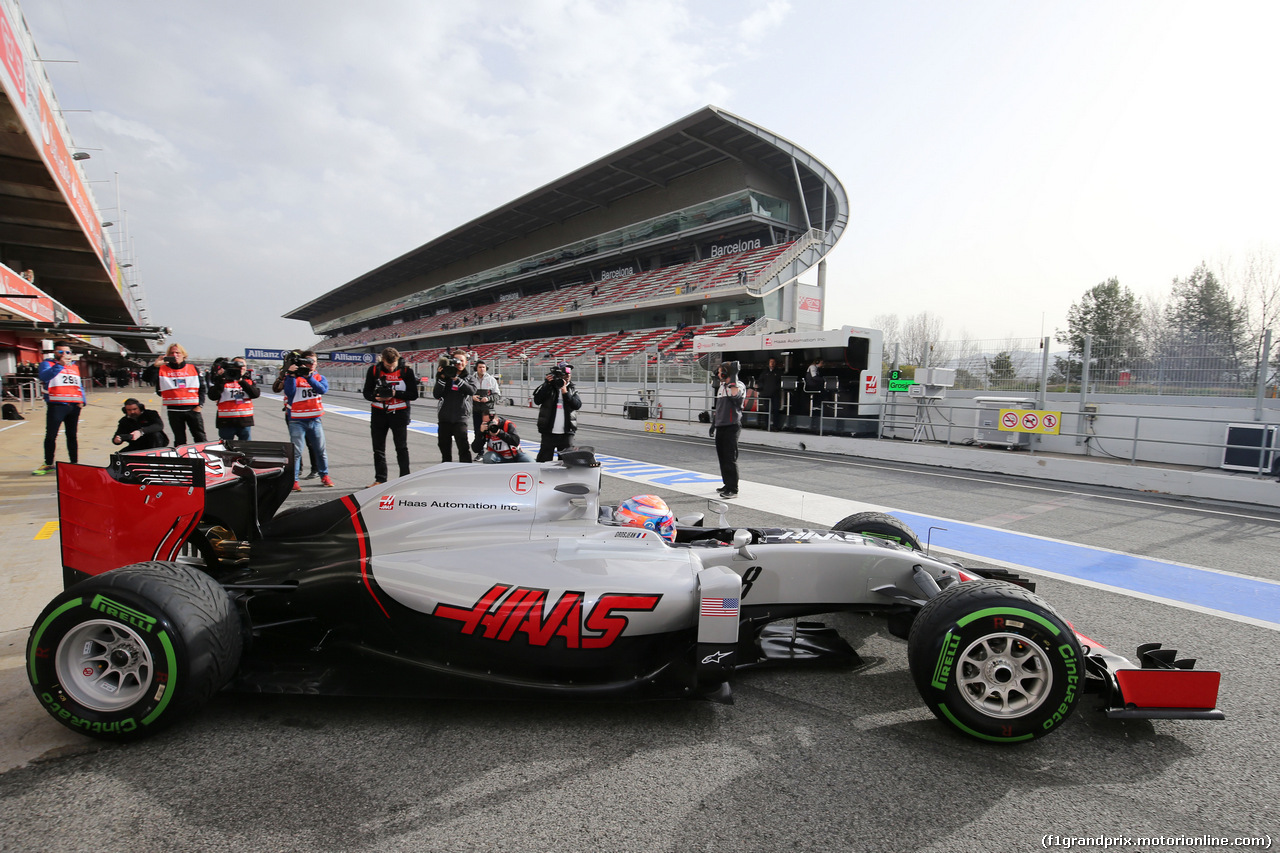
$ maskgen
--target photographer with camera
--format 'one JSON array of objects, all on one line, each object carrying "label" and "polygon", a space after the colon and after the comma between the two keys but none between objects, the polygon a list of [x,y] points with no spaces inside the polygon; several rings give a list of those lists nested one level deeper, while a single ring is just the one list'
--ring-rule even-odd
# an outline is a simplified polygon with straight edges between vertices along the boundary
[{"label": "photographer with camera", "polygon": [[746,390],[745,386],[738,378],[740,363],[736,361],[729,361],[721,364],[716,373],[715,405],[711,431],[714,437],[719,464],[724,484],[717,492],[723,499],[738,497],[739,475],[737,462],[738,456],[738,445]]},{"label": "photographer with camera", "polygon": [[322,395],[329,391],[328,381],[314,369],[316,362],[315,353],[310,350],[294,350],[285,354],[282,368],[273,385],[273,390],[278,393],[283,392],[285,399],[285,418],[295,452],[295,480],[292,491],[301,491],[299,478],[304,446],[314,452],[322,485],[332,488],[335,484],[329,476],[324,434],[321,419],[323,415]]},{"label": "photographer with camera", "polygon": [[202,413],[202,407],[207,395],[207,388],[203,377],[198,369],[187,361],[187,351],[179,344],[173,343],[166,349],[166,355],[160,357],[148,368],[146,381],[153,383],[166,411],[169,424],[173,432],[174,446],[187,445],[187,432],[189,427],[193,443],[206,442],[206,436]]},{"label": "photographer with camera", "polygon": [[571,380],[572,366],[560,361],[547,373],[544,382],[533,392],[533,401],[539,408],[537,427],[541,437],[541,444],[536,462],[552,461],[557,451],[569,449],[576,431],[576,411],[581,408],[581,401]]},{"label": "photographer with camera", "polygon": [[215,425],[221,439],[225,441],[230,439],[251,440],[251,429],[254,423],[254,406],[252,401],[260,396],[260,389],[253,379],[244,357],[236,357],[231,359],[221,358],[216,359],[210,371],[208,383],[210,399],[217,399]]},{"label": "photographer with camera", "polygon": [[410,465],[407,435],[410,418],[410,402],[418,398],[418,379],[395,347],[387,347],[381,354],[379,361],[371,365],[366,375],[363,391],[364,398],[370,402],[370,426],[376,480],[368,488],[381,485],[389,479],[386,452],[387,431],[391,430],[400,477],[410,474]]},{"label": "photographer with camera", "polygon": [[465,353],[453,354],[447,352],[439,357],[432,396],[438,401],[438,442],[443,462],[452,462],[452,445],[456,442],[460,462],[469,463],[473,461],[467,438],[469,416],[471,411],[471,398],[477,391],[467,371],[468,358]]},{"label": "photographer with camera", "polygon": [[485,414],[493,412],[494,406],[499,395],[499,387],[496,379],[487,373],[487,364],[482,360],[478,360],[475,365],[475,374],[472,380],[477,392],[471,396],[472,406],[472,417],[475,436],[472,445],[472,451],[479,455],[483,450],[485,440],[482,434],[482,419]]},{"label": "photographer with camera", "polygon": [[53,470],[57,435],[60,428],[65,427],[65,439],[70,460],[73,464],[78,462],[78,421],[83,407],[87,401],[84,390],[82,374],[78,363],[73,356],[71,342],[64,340],[55,341],[53,356],[41,362],[38,372],[46,404],[46,428],[44,444],[44,464],[32,471],[32,475],[44,475]]},{"label": "photographer with camera", "polygon": [[163,423],[158,411],[146,409],[140,401],[134,398],[127,398],[122,408],[123,416],[118,422],[112,441],[115,445],[126,444],[125,451],[132,451],[164,447],[168,445],[168,438],[163,429]]},{"label": "photographer with camera", "polygon": [[528,453],[520,448],[520,440],[513,422],[494,413],[484,413],[479,432],[484,449],[482,460],[485,464],[508,463],[531,463],[535,461]]}]

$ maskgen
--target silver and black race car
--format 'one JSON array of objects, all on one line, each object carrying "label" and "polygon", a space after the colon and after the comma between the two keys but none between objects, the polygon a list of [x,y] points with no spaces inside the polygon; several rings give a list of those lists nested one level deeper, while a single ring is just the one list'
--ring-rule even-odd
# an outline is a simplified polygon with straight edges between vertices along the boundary
[{"label": "silver and black race car", "polygon": [[378,487],[316,505],[279,510],[293,485],[293,447],[264,441],[215,443],[116,455],[108,467],[60,464],[58,486],[65,588],[38,616],[26,647],[29,682],[48,713],[77,732],[118,741],[142,738],[198,707],[219,690],[444,697],[457,696],[729,700],[734,672],[754,666],[858,661],[856,649],[812,616],[843,611],[885,621],[889,633],[906,640],[910,670],[924,702],[939,717],[975,739],[1011,744],[1057,731],[1086,692],[1097,693],[1111,717],[1222,719],[1216,705],[1219,676],[1153,643],[1139,648],[1137,665],[1075,632],[1021,577],[1002,571],[970,569],[925,554],[912,531],[889,515],[861,512],[824,530],[732,527],[721,503],[708,506],[717,519],[681,518],[672,535],[619,523],[617,512],[599,503],[600,469],[590,448],[571,449],[555,463],[490,465],[441,464]]}]

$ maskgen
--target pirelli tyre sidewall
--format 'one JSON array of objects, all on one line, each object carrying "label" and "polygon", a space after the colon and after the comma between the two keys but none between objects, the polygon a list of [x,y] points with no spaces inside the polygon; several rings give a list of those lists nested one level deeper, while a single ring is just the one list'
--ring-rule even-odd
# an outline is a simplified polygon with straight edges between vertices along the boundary
[{"label": "pirelli tyre sidewall", "polygon": [[991,742],[1019,743],[1059,730],[1074,709],[1085,686],[1084,658],[1073,631],[1044,601],[1024,589],[1002,581],[982,580],[954,583],[928,602],[915,619],[909,638],[909,659],[912,676],[924,701],[935,715],[972,737]]},{"label": "pirelli tyre sidewall", "polygon": [[197,568],[178,564],[155,562],[132,565],[90,578],[59,594],[42,612],[29,635],[26,660],[28,677],[37,698],[54,719],[76,732],[104,740],[128,741],[149,736],[200,705],[226,684],[238,665],[242,644],[239,618],[223,588]]},{"label": "pirelli tyre sidewall", "polygon": [[888,514],[876,512],[863,512],[846,517],[833,526],[832,530],[856,533],[875,538],[883,539],[897,543],[914,550],[923,550],[918,538],[909,526]]}]

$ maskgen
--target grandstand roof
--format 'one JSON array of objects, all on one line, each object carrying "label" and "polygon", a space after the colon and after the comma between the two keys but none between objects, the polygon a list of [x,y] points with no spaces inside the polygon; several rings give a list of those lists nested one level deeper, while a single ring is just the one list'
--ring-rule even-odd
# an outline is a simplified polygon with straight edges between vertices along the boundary
[{"label": "grandstand roof", "polygon": [[[628,196],[653,187],[663,187],[677,179],[726,160],[746,161],[800,185],[810,216],[830,228],[842,230],[848,208],[838,181],[821,163],[795,145],[770,132],[714,106],[707,106],[641,139],[471,221],[283,315],[287,318],[309,321],[320,319],[358,301],[367,301],[372,292],[390,295],[394,286],[482,251],[591,211],[603,209]],[[832,191],[837,215],[833,223],[825,213],[826,191]]]}]

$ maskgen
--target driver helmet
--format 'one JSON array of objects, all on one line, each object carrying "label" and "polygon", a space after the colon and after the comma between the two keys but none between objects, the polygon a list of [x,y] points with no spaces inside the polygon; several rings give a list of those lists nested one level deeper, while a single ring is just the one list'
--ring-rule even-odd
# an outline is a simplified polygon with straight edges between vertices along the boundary
[{"label": "driver helmet", "polygon": [[669,542],[675,542],[675,517],[663,499],[655,495],[640,495],[628,499],[619,504],[614,514],[615,520],[623,525],[653,530]]}]

